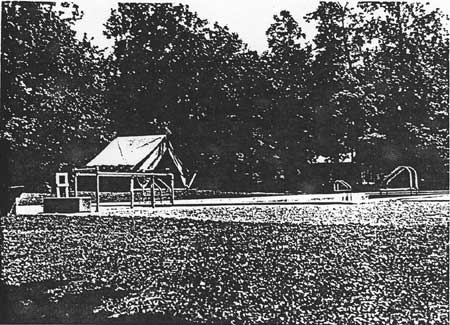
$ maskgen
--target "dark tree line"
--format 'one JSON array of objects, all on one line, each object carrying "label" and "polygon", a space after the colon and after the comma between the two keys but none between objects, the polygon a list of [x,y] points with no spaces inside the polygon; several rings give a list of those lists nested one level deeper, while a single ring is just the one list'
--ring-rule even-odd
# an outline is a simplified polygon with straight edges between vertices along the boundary
[{"label": "dark tree line", "polygon": [[448,163],[448,32],[444,26],[449,20],[438,10],[432,10],[421,4],[398,2],[366,2],[355,7],[324,1],[304,19],[317,23],[317,33],[312,42],[307,42],[299,24],[288,11],[281,11],[267,30],[268,50],[261,54],[248,49],[245,43],[225,26],[211,24],[183,5],[124,3],[112,12],[105,26],[104,34],[115,41],[110,55],[93,45],[89,39],[77,40],[72,24],[83,17],[76,4],[63,3],[59,6],[46,3],[2,2],[2,113],[0,119],[3,141],[10,149],[8,156],[11,184],[37,185],[50,178],[59,169],[83,164],[116,135],[136,135],[171,132],[176,149],[191,171],[198,170],[200,177],[197,185],[232,190],[297,190],[304,179],[308,177],[311,164],[318,155],[329,157],[331,163],[337,163],[343,155],[350,153],[358,166],[387,171],[398,163],[412,165],[431,178],[446,178]]}]

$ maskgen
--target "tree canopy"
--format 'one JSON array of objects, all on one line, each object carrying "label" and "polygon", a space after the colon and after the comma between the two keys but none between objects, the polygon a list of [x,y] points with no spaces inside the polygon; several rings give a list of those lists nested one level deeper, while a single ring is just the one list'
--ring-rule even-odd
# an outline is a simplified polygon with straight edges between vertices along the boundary
[{"label": "tree canopy", "polygon": [[2,113],[1,118],[2,140],[8,142],[11,150],[10,165],[14,182],[31,185],[47,180],[52,172],[67,165],[84,163],[85,154],[96,150],[109,137],[108,129],[109,121],[103,96],[105,75],[105,60],[100,50],[91,45],[86,37],[80,41],[76,39],[72,24],[78,19],[82,18],[77,6],[64,3],[58,12],[52,3],[2,2],[2,51],[1,55],[2,69],[1,73],[2,89]]},{"label": "tree canopy", "polygon": [[449,36],[445,26],[449,20],[438,10],[432,10],[423,4],[398,2],[365,2],[355,6],[324,1],[304,19],[315,22],[318,30],[313,40],[307,41],[299,23],[286,9],[275,15],[266,32],[269,49],[263,53],[252,52],[238,35],[225,26],[202,19],[187,6],[164,3],[121,3],[111,13],[103,33],[115,42],[110,53],[94,46],[86,36],[81,40],[76,38],[73,24],[83,17],[77,5],[21,2],[2,2],[2,90],[1,140],[9,145],[10,171],[13,183],[35,185],[52,178],[54,172],[65,167],[83,164],[115,135],[138,135],[171,132],[176,148],[191,171],[199,170],[198,186],[231,190],[298,190],[318,155],[328,157],[333,164],[349,153],[358,165],[386,171],[398,164],[409,164],[436,178],[446,174],[448,166],[448,62]]}]

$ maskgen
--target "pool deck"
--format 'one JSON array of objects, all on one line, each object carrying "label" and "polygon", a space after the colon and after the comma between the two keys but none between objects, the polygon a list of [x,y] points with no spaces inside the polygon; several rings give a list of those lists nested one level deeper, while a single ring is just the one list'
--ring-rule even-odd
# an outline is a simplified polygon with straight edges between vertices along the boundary
[{"label": "pool deck", "polygon": [[[185,199],[175,200],[174,205],[164,204],[157,204],[156,209],[195,207],[220,206],[262,205],[336,205],[359,204],[372,203],[380,201],[395,200],[405,201],[450,202],[450,194],[441,192],[435,194],[431,193],[424,194],[393,197],[387,197],[369,198],[371,193],[346,193],[324,194],[308,194],[286,195],[263,196],[227,198],[189,199]],[[31,215],[43,213],[43,205],[20,205],[16,207],[16,214],[25,215]],[[100,204],[100,212],[112,211],[121,208],[130,209],[130,202],[106,202]],[[135,207],[141,209],[152,209],[150,205],[136,202]],[[91,213],[95,213],[95,204],[92,204]]]}]

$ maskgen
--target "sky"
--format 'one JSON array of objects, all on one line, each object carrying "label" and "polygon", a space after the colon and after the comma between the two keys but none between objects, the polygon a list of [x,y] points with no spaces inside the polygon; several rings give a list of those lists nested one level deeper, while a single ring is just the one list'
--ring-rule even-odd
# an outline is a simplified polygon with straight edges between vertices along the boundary
[{"label": "sky", "polygon": [[[191,10],[197,12],[200,18],[206,19],[211,23],[217,22],[221,25],[228,25],[231,31],[237,33],[244,42],[248,44],[249,49],[261,52],[267,49],[267,44],[265,32],[273,21],[273,16],[283,10],[289,10],[293,16],[299,23],[309,40],[315,36],[315,25],[311,23],[306,23],[303,17],[314,10],[318,6],[319,0],[195,0],[180,0],[172,2],[189,5]],[[104,24],[108,18],[112,8],[117,8],[118,0],[75,0],[84,14],[83,19],[74,26],[80,39],[85,32],[90,37],[94,38],[93,43],[103,48],[112,46],[112,40],[107,40],[102,33]],[[450,15],[450,0],[429,0],[430,6],[439,8]],[[128,0],[124,2],[169,2],[167,1],[133,1]],[[349,3],[356,3],[354,0]]]}]

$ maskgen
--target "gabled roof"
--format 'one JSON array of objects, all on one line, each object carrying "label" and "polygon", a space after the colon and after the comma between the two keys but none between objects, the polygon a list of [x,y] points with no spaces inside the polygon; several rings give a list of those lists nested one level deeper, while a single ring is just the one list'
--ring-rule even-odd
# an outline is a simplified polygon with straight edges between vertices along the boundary
[{"label": "gabled roof", "polygon": [[134,136],[118,137],[116,138],[92,160],[86,166],[124,166],[135,167],[144,160],[152,153],[156,151],[166,136],[164,135],[149,135],[145,136]]},{"label": "gabled roof", "polygon": [[187,182],[183,166],[180,160],[175,154],[173,148],[166,135],[146,135],[144,136],[133,136],[117,137],[93,159],[87,163],[87,167],[102,166],[129,167],[130,170],[137,171],[151,171],[155,169],[167,151],[179,172],[184,185],[186,186]]}]

